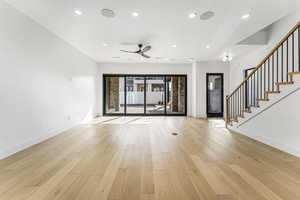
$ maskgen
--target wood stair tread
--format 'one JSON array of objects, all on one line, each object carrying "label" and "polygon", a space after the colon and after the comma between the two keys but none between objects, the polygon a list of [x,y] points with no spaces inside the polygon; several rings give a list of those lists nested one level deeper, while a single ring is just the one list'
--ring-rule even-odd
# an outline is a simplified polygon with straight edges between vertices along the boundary
[{"label": "wood stair tread", "polygon": [[280,91],[266,91],[267,94],[276,94],[280,93]]},{"label": "wood stair tread", "polygon": [[280,82],[274,83],[277,85],[283,85],[294,84],[294,82],[292,81],[288,81],[290,82]]},{"label": "wood stair tread", "polygon": [[297,72],[290,72],[287,74],[292,75],[296,75],[300,74],[300,71],[295,71]]},{"label": "wood stair tread", "polygon": [[249,109],[245,109],[241,111],[244,112],[251,113],[251,110]]},{"label": "wood stair tread", "polygon": [[257,99],[257,101],[269,101],[269,99]]}]

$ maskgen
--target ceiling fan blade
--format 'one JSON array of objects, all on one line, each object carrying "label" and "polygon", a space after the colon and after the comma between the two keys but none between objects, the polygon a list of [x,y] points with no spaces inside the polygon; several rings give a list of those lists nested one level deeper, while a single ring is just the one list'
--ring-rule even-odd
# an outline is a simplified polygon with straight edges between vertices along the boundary
[{"label": "ceiling fan blade", "polygon": [[146,58],[151,58],[151,57],[143,53],[140,54],[140,55]]},{"label": "ceiling fan blade", "polygon": [[147,46],[144,48],[143,48],[141,52],[143,53],[148,51],[151,50],[151,46],[147,45],[149,46]]},{"label": "ceiling fan blade", "polygon": [[137,53],[135,50],[134,52],[132,51],[120,50],[121,52],[132,53]]}]

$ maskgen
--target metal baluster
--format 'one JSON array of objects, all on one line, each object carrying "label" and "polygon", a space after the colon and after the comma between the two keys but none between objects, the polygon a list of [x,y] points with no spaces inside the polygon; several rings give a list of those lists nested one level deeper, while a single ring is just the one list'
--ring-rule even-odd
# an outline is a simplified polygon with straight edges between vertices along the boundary
[{"label": "metal baluster", "polygon": [[284,78],[283,69],[283,43],[281,46],[281,82],[283,82],[283,76]]},{"label": "metal baluster", "polygon": [[238,115],[240,115],[240,110],[241,112],[240,105],[240,87],[238,90],[238,103],[239,101],[238,106]]},{"label": "metal baluster", "polygon": [[253,88],[252,83],[252,75],[250,78],[250,82],[249,80],[250,84],[250,89],[249,93],[250,97],[249,95],[250,101],[250,108],[253,104],[252,100],[253,102],[252,93],[252,86]]},{"label": "metal baluster", "polygon": [[300,26],[298,29],[298,71],[300,71]]},{"label": "metal baluster", "polygon": [[292,38],[292,72],[294,72],[294,66],[295,68],[294,63],[295,65],[294,60],[294,33],[293,31]]},{"label": "metal baluster", "polygon": [[272,54],[272,91],[274,91],[274,54]]},{"label": "metal baluster", "polygon": [[270,91],[270,59],[268,59],[268,75],[267,73],[268,80],[267,78],[268,82],[268,91]]},{"label": "metal baluster", "polygon": [[288,66],[289,61],[288,63],[289,59],[288,52],[289,52],[288,50],[289,44],[289,39],[288,41],[289,37],[287,40],[287,44],[286,53],[287,54],[286,57],[287,55],[286,62],[286,66],[287,64],[286,71],[286,78],[287,82],[289,82],[288,78],[289,79],[288,77],[289,65]]},{"label": "metal baluster", "polygon": [[253,101],[252,104],[254,107],[255,103],[255,83],[254,85],[255,82],[254,77],[255,79],[254,74],[250,77],[252,77],[252,97]]},{"label": "metal baluster", "polygon": [[264,64],[264,90],[263,95],[264,93],[264,99],[266,99],[266,92],[265,94],[266,90],[266,61]]},{"label": "metal baluster", "polygon": [[260,69],[260,96],[261,100],[263,97],[262,93],[263,95],[262,90],[262,82],[263,84],[262,79],[262,72],[263,66],[261,66]]},{"label": "metal baluster", "polygon": [[245,109],[245,97],[244,99],[245,95],[245,90],[244,86],[245,88],[245,83],[243,83],[242,88],[242,116]]},{"label": "metal baluster", "polygon": [[234,100],[235,92],[232,97],[232,102],[233,110],[232,115],[232,119],[234,119],[235,107],[235,98]]},{"label": "metal baluster", "polygon": [[278,55],[278,51],[279,51],[277,48],[277,63],[276,61],[277,69],[277,78],[276,82],[278,82],[279,78],[279,65],[278,60],[279,62]]},{"label": "metal baluster", "polygon": [[232,118],[233,114],[233,99],[231,94],[230,100],[231,106],[231,110],[230,115],[231,113],[230,118],[231,122],[232,120],[233,116]]},{"label": "metal baluster", "polygon": [[257,106],[258,104],[259,103],[257,99],[259,99],[259,72],[257,69],[256,74],[256,78],[257,76],[256,80],[257,78],[256,91],[256,96]]},{"label": "metal baluster", "polygon": [[234,119],[236,119],[236,92],[234,95]]}]

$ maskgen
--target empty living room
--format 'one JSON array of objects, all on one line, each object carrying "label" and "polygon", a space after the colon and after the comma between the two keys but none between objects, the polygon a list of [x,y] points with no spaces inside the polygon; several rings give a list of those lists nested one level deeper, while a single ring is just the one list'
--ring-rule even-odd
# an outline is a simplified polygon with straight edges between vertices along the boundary
[{"label": "empty living room", "polygon": [[0,200],[300,200],[300,0],[148,0],[0,0]]}]

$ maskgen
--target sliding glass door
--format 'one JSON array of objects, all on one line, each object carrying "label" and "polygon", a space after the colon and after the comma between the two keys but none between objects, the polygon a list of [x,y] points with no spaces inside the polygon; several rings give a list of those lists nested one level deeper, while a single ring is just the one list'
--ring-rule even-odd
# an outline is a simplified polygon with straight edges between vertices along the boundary
[{"label": "sliding glass door", "polygon": [[106,77],[104,80],[104,86],[105,84],[104,92],[105,90],[104,96],[105,106],[104,108],[107,114],[123,114],[125,113],[124,96],[124,77],[112,76],[110,77]]},{"label": "sliding glass door", "polygon": [[104,89],[103,102],[103,114],[106,115],[186,115],[186,103],[187,79],[186,75],[104,75],[103,78]]},{"label": "sliding glass door", "polygon": [[144,99],[145,101],[144,92],[145,88],[144,84],[145,78],[142,76],[127,76],[126,79],[126,114],[144,114]]},{"label": "sliding glass door", "polygon": [[156,114],[160,115],[165,114],[165,77],[163,76],[147,76],[146,79],[146,112],[147,114],[158,115]]},{"label": "sliding glass door", "polygon": [[167,105],[166,110],[167,108],[167,114],[184,114],[186,111],[186,77],[184,76],[167,76],[166,78],[167,92]]}]

